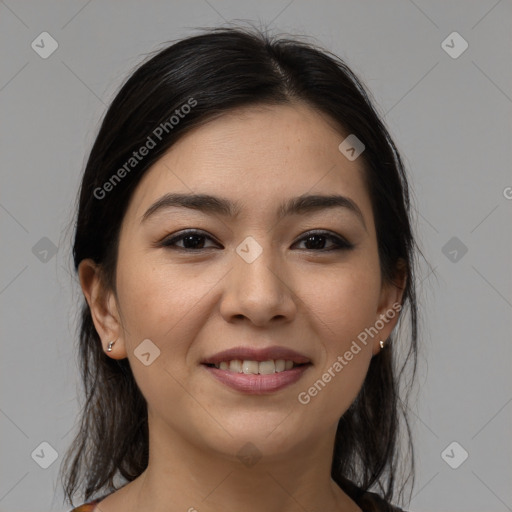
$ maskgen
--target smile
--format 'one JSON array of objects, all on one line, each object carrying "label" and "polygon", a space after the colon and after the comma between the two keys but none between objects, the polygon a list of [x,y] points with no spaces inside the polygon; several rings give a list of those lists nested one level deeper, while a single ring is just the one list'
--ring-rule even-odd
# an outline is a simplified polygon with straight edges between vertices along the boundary
[{"label": "smile", "polygon": [[218,369],[225,370],[236,373],[251,374],[258,374],[265,375],[282,372],[286,370],[289,370],[299,365],[290,360],[279,359],[275,360],[269,360],[260,362],[252,360],[239,360],[223,361],[217,364],[210,365]]},{"label": "smile", "polygon": [[[234,390],[245,394],[254,395],[261,395],[274,393],[287,387],[297,382],[312,365],[309,363],[298,364],[291,361],[282,360],[257,362],[249,360],[234,360],[227,362],[223,362],[216,364],[202,364],[201,366],[217,381]],[[229,363],[229,369],[226,367]]]},{"label": "smile", "polygon": [[282,389],[298,381],[312,364],[311,359],[304,354],[283,346],[273,346],[262,348],[238,346],[223,351],[205,358],[201,361],[201,365],[215,380],[232,389],[247,394],[269,394]]}]

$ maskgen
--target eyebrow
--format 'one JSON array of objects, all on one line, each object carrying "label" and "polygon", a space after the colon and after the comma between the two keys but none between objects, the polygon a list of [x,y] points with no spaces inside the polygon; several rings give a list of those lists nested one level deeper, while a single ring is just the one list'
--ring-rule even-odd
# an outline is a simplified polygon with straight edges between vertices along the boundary
[{"label": "eyebrow", "polygon": [[[175,207],[192,209],[206,213],[215,214],[235,218],[241,211],[239,205],[227,199],[207,194],[196,194],[168,193],[161,197],[148,208],[141,218],[141,223],[162,210]],[[278,220],[293,214],[303,215],[325,209],[344,208],[356,215],[367,230],[363,214],[355,202],[346,196],[338,195],[303,195],[289,199],[278,206],[277,213]]]}]

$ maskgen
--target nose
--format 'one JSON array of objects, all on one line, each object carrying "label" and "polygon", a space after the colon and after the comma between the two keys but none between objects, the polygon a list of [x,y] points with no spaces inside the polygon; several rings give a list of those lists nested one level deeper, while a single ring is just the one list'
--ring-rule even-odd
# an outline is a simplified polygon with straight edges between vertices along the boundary
[{"label": "nose", "polygon": [[277,257],[271,254],[271,248],[265,248],[254,261],[249,262],[235,252],[233,259],[233,267],[224,280],[225,288],[222,298],[220,308],[221,315],[228,322],[242,321],[246,319],[256,326],[263,327],[275,322],[284,323],[292,321],[296,314],[296,296],[293,290],[293,282],[283,263],[279,261]]}]

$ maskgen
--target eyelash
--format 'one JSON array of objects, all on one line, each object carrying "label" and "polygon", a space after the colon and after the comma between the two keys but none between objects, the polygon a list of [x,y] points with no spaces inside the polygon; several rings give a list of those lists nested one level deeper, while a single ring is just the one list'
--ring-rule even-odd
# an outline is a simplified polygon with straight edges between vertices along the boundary
[{"label": "eyelash", "polygon": [[[355,246],[341,237],[334,235],[327,231],[314,230],[305,234],[298,242],[302,242],[312,236],[321,236],[329,240],[335,244],[335,247],[330,249],[303,249],[307,251],[318,252],[325,252],[345,250],[351,250]],[[158,245],[161,247],[188,252],[200,252],[213,248],[210,247],[195,249],[180,247],[175,245],[176,242],[182,240],[188,236],[195,235],[213,240],[214,239],[205,233],[199,230],[190,229],[190,230],[183,231],[179,234],[170,238],[165,239]]]}]

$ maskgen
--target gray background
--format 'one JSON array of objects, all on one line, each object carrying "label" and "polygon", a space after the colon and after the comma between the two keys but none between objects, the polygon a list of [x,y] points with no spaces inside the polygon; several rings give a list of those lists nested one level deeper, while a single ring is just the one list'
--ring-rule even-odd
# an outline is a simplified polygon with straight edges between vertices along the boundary
[{"label": "gray background", "polygon": [[[369,87],[410,171],[416,210],[416,229],[422,249],[432,268],[422,264],[418,278],[423,312],[419,385],[411,413],[418,457],[417,481],[408,511],[512,511],[511,264],[511,214],[512,8],[511,0],[453,1],[276,1],[244,2],[213,0],[181,2],[18,1],[0,1],[0,33],[1,183],[0,214],[2,249],[0,288],[2,349],[1,366],[0,427],[1,436],[0,511],[66,511],[56,474],[64,452],[70,443],[78,412],[75,349],[76,307],[81,294],[71,271],[70,248],[75,196],[82,171],[102,114],[120,83],[138,62],[163,42],[195,33],[193,28],[241,20],[262,21],[274,31],[309,35],[345,60]],[[469,43],[467,51],[453,59],[440,44],[455,30]],[[30,45],[45,30],[58,42],[58,49],[45,60]],[[444,461],[460,462],[461,447],[440,456],[454,440],[470,455],[456,470]],[[46,470],[39,465],[51,452],[40,443],[47,442],[58,452],[58,459]],[[461,48],[460,42],[448,40],[453,52]]]}]

